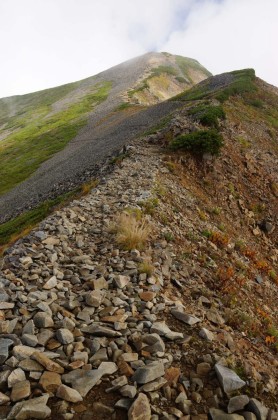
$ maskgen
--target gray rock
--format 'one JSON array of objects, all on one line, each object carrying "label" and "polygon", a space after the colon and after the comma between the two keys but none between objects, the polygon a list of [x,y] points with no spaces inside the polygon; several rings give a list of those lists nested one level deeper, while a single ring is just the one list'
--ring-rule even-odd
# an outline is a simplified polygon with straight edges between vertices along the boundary
[{"label": "gray rock", "polygon": [[244,381],[232,370],[219,364],[215,364],[215,370],[217,374],[218,379],[223,389],[227,394],[231,393],[231,392],[241,388],[246,385],[246,382]]},{"label": "gray rock", "polygon": [[25,334],[29,334],[34,335],[35,333],[35,327],[34,322],[32,319],[28,321],[24,326],[22,330],[22,334],[24,335]]},{"label": "gray rock", "polygon": [[102,377],[103,376],[103,372],[96,369],[94,370],[87,371],[79,369],[77,369],[67,374],[63,375],[62,380],[67,384],[71,384],[74,389],[77,390],[82,397],[85,397],[88,393],[99,381]]},{"label": "gray rock", "polygon": [[56,397],[60,398],[66,401],[74,403],[82,401],[83,399],[79,392],[78,391],[67,386],[63,384],[59,386],[56,393]]},{"label": "gray rock", "polygon": [[229,412],[227,413],[232,413],[236,411],[243,410],[246,405],[247,405],[249,401],[249,397],[246,395],[241,395],[233,397],[229,400],[227,411]]},{"label": "gray rock", "polygon": [[4,289],[0,289],[0,302],[8,302],[10,300],[10,296],[6,293]]},{"label": "gray rock", "polygon": [[96,362],[107,361],[108,359],[107,351],[106,348],[100,348],[90,359],[90,361],[93,365]]},{"label": "gray rock", "polygon": [[115,405],[115,408],[118,408],[128,411],[132,404],[132,400],[127,398],[121,398],[123,399],[118,400]]},{"label": "gray rock", "polygon": [[202,320],[192,315],[186,314],[185,313],[181,311],[176,309],[172,309],[171,312],[172,315],[179,320],[190,326],[200,322]]},{"label": "gray rock", "polygon": [[248,404],[245,408],[246,408],[246,411],[249,411],[255,414],[257,419],[258,420],[266,420],[268,413],[269,409],[264,406],[261,402],[254,398],[251,398]]},{"label": "gray rock", "polygon": [[165,321],[161,322],[154,322],[150,330],[151,333],[156,333],[162,336],[164,336],[170,340],[174,340],[179,338],[183,338],[183,334],[178,332],[174,332],[169,328],[165,322]]},{"label": "gray rock", "polygon": [[146,395],[140,392],[137,398],[133,403],[130,408],[128,412],[128,420],[150,420],[151,418],[151,410],[149,401]]},{"label": "gray rock", "polygon": [[164,342],[161,338],[157,333],[152,333],[154,334],[148,334],[144,336],[143,335],[142,341],[148,345],[143,349],[151,353],[161,352],[165,352],[165,346]]},{"label": "gray rock", "polygon": [[1,338],[0,341],[0,365],[2,365],[6,360],[9,356],[9,348],[14,344],[12,340],[3,338]]},{"label": "gray rock", "polygon": [[26,358],[19,362],[18,367],[19,367],[25,371],[30,372],[41,372],[44,370],[43,366],[34,360],[28,359],[30,358]]},{"label": "gray rock", "polygon": [[127,286],[127,285],[130,281],[130,277],[129,276],[119,275],[114,278],[115,283],[118,288],[122,289]]},{"label": "gray rock", "polygon": [[19,360],[15,357],[14,356],[10,357],[9,359],[7,359],[5,364],[10,367],[13,368],[14,368],[19,364]]},{"label": "gray rock", "polygon": [[180,410],[181,410],[183,414],[188,415],[190,414],[190,408],[192,404],[192,402],[191,401],[187,399],[187,395],[183,392],[180,392],[175,401],[175,402],[178,406]]},{"label": "gray rock", "polygon": [[34,323],[37,328],[47,328],[52,327],[55,325],[51,316],[44,312],[37,312],[33,318]]},{"label": "gray rock", "polygon": [[157,362],[157,361],[149,364],[143,367],[138,368],[132,378],[133,381],[138,383],[141,384],[145,384],[154,380],[164,375],[164,366],[162,362]]},{"label": "gray rock", "polygon": [[38,343],[38,339],[36,335],[30,334],[25,334],[22,336],[22,340],[23,344],[24,344],[31,347],[35,347]]},{"label": "gray rock", "polygon": [[101,362],[98,368],[98,371],[102,373],[102,375],[111,375],[115,373],[118,369],[118,366],[113,362]]},{"label": "gray rock", "polygon": [[221,325],[225,324],[225,320],[223,318],[219,313],[217,310],[213,309],[207,311],[206,315],[208,319],[209,320],[213,323],[217,325]]},{"label": "gray rock", "polygon": [[50,395],[46,394],[43,396],[29,400],[17,403],[12,409],[9,414],[7,418],[9,420],[13,419],[20,420],[27,420],[32,418],[39,419],[45,419],[51,415],[51,410],[46,404]]},{"label": "gray rock", "polygon": [[20,368],[16,368],[18,369],[13,370],[9,376],[8,379],[8,387],[10,388],[14,386],[17,382],[25,381],[26,379],[24,371]]},{"label": "gray rock", "polygon": [[65,328],[61,328],[56,331],[56,337],[59,342],[64,345],[72,343],[74,341],[74,337],[71,331]]},{"label": "gray rock", "polygon": [[85,297],[85,301],[88,306],[96,307],[96,308],[100,306],[102,302],[105,297],[105,291],[103,290],[97,289],[99,290],[96,290],[86,293]]},{"label": "gray rock", "polygon": [[52,276],[43,286],[43,289],[49,290],[57,286],[57,280],[56,276]]},{"label": "gray rock", "polygon": [[199,333],[199,336],[204,339],[208,341],[213,341],[214,339],[215,338],[213,333],[207,329],[206,328],[202,328]]},{"label": "gray rock", "polygon": [[134,386],[130,385],[126,384],[128,385],[124,385],[121,389],[120,387],[120,392],[123,397],[134,398],[137,392],[137,388]]},{"label": "gray rock", "polygon": [[13,354],[17,359],[22,360],[30,357],[36,350],[35,348],[28,346],[22,345],[18,345],[13,348]]},{"label": "gray rock", "polygon": [[126,376],[122,375],[111,382],[111,386],[112,385],[110,388],[106,389],[106,392],[113,392],[119,389],[128,383],[127,378]]},{"label": "gray rock", "polygon": [[108,289],[108,283],[105,279],[104,277],[99,277],[101,278],[95,279],[93,281],[93,285],[95,290],[98,289]]},{"label": "gray rock", "polygon": [[161,388],[167,384],[167,380],[161,377],[161,378],[158,379],[154,381],[148,383],[144,385],[140,388],[140,391],[147,392],[151,392],[156,391]]},{"label": "gray rock", "polygon": [[221,410],[216,408],[210,408],[209,412],[212,419],[213,420],[244,420],[244,417],[240,415],[236,414],[228,414]]}]

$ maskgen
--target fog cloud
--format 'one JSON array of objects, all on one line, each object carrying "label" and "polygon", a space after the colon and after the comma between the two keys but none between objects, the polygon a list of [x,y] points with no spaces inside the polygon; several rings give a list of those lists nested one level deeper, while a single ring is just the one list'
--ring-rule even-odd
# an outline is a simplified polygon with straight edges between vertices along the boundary
[{"label": "fog cloud", "polygon": [[1,60],[0,97],[25,93],[81,79],[90,76],[128,59],[149,51],[166,51],[195,58],[215,74],[238,68],[254,67],[258,75],[267,81],[278,85],[278,59],[274,45],[278,35],[276,21],[278,9],[278,2],[274,0],[180,0],[6,0],[0,0],[0,56]]}]

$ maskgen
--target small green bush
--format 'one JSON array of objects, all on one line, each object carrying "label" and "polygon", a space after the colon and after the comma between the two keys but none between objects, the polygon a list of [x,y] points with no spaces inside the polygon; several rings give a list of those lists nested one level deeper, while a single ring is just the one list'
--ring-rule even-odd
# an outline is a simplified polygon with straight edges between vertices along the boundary
[{"label": "small green bush", "polygon": [[172,142],[170,147],[174,150],[182,149],[191,153],[198,156],[201,156],[206,153],[209,153],[216,156],[219,155],[221,147],[223,146],[223,138],[221,134],[215,129],[209,130],[202,130],[198,131],[188,134],[179,136]]},{"label": "small green bush", "polygon": [[263,108],[263,101],[259,99],[250,99],[248,102],[248,104],[254,107],[259,108]]},{"label": "small green bush", "polygon": [[218,128],[219,126],[219,120],[224,120],[226,117],[224,110],[222,106],[217,106],[207,105],[201,104],[189,110],[189,114],[191,115],[198,121],[202,124],[209,127]]}]

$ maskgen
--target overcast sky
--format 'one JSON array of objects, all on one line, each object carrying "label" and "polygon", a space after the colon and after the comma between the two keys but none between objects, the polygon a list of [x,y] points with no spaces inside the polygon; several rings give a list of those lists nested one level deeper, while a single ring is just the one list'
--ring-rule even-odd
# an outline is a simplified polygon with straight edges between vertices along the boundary
[{"label": "overcast sky", "polygon": [[278,86],[278,56],[277,52],[278,28],[278,0],[0,0],[0,97],[30,92],[78,80],[90,76],[128,59],[152,51],[163,51],[195,58],[214,74],[241,68],[251,67],[255,68],[257,75],[268,82]]}]

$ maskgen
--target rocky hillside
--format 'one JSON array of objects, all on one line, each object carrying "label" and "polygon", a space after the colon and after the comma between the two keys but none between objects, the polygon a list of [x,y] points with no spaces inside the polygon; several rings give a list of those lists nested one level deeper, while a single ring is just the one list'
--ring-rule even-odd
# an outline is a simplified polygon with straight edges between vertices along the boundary
[{"label": "rocky hillside", "polygon": [[[48,195],[57,195],[57,190],[62,191],[60,185],[63,184],[65,190],[80,182],[80,177],[88,172],[93,172],[98,164],[114,151],[122,147],[123,142],[114,138],[111,145],[107,139],[113,131],[115,137],[125,119],[144,110],[139,104],[153,104],[176,95],[211,74],[195,60],[164,53],[148,53],[84,80],[50,89],[25,95],[0,99],[0,222],[12,216],[7,202],[13,202],[12,208],[22,209],[46,199]],[[141,121],[133,121],[135,128]],[[30,183],[23,183],[32,176]],[[5,193],[15,190],[10,196]],[[109,135],[106,130],[110,127]],[[48,177],[52,172],[53,178]],[[32,197],[28,196],[32,190]],[[145,121],[142,114],[141,120]]]},{"label": "rocky hillside", "polygon": [[120,419],[139,420],[182,419],[277,420],[278,340],[277,291],[278,287],[277,220],[277,90],[256,78],[251,69],[211,78],[171,101],[178,106],[146,134],[135,140],[110,162],[112,168],[87,195],[57,210],[29,234],[7,249],[2,259],[0,304],[1,318],[0,354],[2,367],[0,374],[0,419],[44,418],[55,419]]}]

